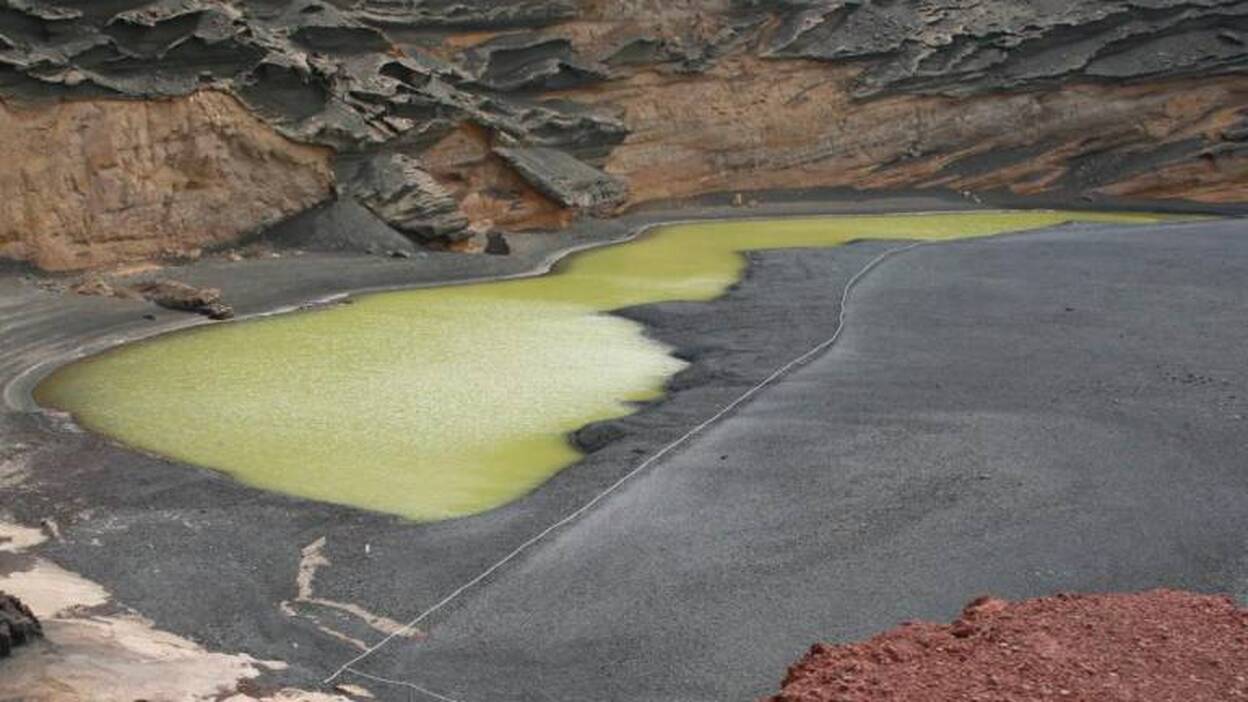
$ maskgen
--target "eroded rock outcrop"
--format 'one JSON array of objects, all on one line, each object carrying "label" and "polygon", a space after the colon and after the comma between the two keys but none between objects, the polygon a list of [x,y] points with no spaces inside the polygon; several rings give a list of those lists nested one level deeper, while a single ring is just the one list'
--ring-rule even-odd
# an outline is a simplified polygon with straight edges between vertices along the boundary
[{"label": "eroded rock outcrop", "polygon": [[347,180],[356,199],[380,218],[411,238],[424,241],[441,240],[455,241],[466,237],[468,221],[458,210],[457,203],[443,187],[413,159],[401,154],[380,154],[351,164]]},{"label": "eroded rock outcrop", "polygon": [[627,200],[629,188],[625,182],[576,159],[566,152],[555,149],[542,147],[524,148],[500,148],[495,151],[537,189],[563,206],[597,213],[608,214]]},{"label": "eroded rock outcrop", "polygon": [[307,208],[332,196],[331,150],[298,143],[280,135],[228,94],[205,90],[185,97],[143,101],[102,98],[17,105],[0,101],[0,150],[9,165],[0,170],[0,257],[29,261],[47,270],[70,270],[180,253],[231,240]]},{"label": "eroded rock outcrop", "polygon": [[1020,2],[1016,0],[957,2],[862,2],[858,0],[825,0],[813,2],[741,0],[740,7],[755,7],[772,15],[779,24],[765,36],[763,55],[836,61],[866,61],[867,67],[855,80],[855,94],[868,96],[896,90],[958,94],[1059,84],[1082,80],[1112,81],[1237,72],[1245,67],[1244,33],[1248,28],[1248,4],[1238,0],[1114,0],[1091,2]]},{"label": "eroded rock outcrop", "polygon": [[[112,99],[181,105],[233,96],[292,142],[264,147],[283,169],[316,177],[328,171],[302,162],[334,155],[338,192],[364,204],[392,229],[419,242],[452,245],[484,222],[511,231],[563,225],[579,213],[602,215],[648,200],[726,190],[802,187],[1004,189],[1019,192],[1239,201],[1247,167],[1241,127],[1247,114],[1248,3],[1241,0],[1120,0],[1037,3],[1023,0],[778,0],[421,0],[122,0],[104,3],[70,3],[59,0],[0,0],[0,100],[86,100],[40,109],[60,113],[101,108]],[[177,226],[145,227],[123,246],[112,227],[67,230],[39,220],[16,226],[11,206],[0,231],[0,254],[62,268],[151,255],[169,238],[217,242],[269,220],[246,208],[211,235]],[[285,214],[306,208],[302,181],[266,209]],[[164,207],[177,222],[197,219],[199,199],[172,199]],[[100,211],[71,196],[53,223]],[[112,187],[91,172],[70,179],[93,191]],[[143,164],[125,162],[126,182],[147,182]],[[226,153],[250,174],[255,154]],[[81,243],[94,236],[102,243],[84,255]]]},{"label": "eroded rock outcrop", "polygon": [[[639,75],[612,89],[582,95],[583,100],[623,105],[636,132],[607,159],[606,170],[628,182],[635,201],[678,197],[721,190],[842,186],[870,189],[929,187],[979,191],[1006,190],[1022,194],[1058,193],[1070,197],[1101,193],[1133,197],[1172,197],[1224,202],[1241,201],[1247,162],[1239,151],[1222,152],[1228,128],[1239,123],[1248,104],[1248,81],[1238,76],[1119,85],[1079,84],[1052,91],[1029,91],[962,97],[902,94],[862,101],[852,95],[858,76],[855,68],[833,69],[810,60],[779,63],[744,57],[722,60],[715,68],[695,75]],[[741,104],[741,93],[752,95],[754,102]]]},{"label": "eroded rock outcrop", "polygon": [[841,186],[868,189],[939,187],[960,190],[1007,190],[1023,194],[1089,195],[1241,201],[1247,161],[1233,139],[1248,107],[1244,71],[1248,56],[1240,34],[1248,18],[1248,4],[1231,0],[1125,2],[864,2],[840,0],[766,2],[741,0],[709,3],[596,3],[595,22],[569,23],[545,31],[569,36],[584,59],[602,61],[616,68],[609,83],[560,92],[559,97],[620,114],[631,135],[606,159],[604,170],[628,182],[633,202],[733,189]]},{"label": "eroded rock outcrop", "polygon": [[234,315],[234,309],[224,301],[221,291],[215,288],[200,288],[177,281],[165,280],[156,280],[137,284],[132,287],[133,292],[161,307],[172,310],[196,313],[215,320],[231,319]]},{"label": "eroded rock outcrop", "polygon": [[450,28],[475,30],[538,26],[575,17],[578,9],[575,0],[518,0],[475,2],[468,0],[425,0],[419,3],[408,0],[354,0],[351,5],[363,20],[385,27],[421,30]]}]

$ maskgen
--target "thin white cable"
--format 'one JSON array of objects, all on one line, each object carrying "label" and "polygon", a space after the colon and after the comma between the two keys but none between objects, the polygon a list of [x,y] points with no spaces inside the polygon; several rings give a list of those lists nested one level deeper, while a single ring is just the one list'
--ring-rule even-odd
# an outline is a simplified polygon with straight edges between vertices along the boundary
[{"label": "thin white cable", "polygon": [[338,668],[324,680],[324,684],[330,684],[350,668],[354,674],[362,674],[352,667],[369,657],[396,638],[405,635],[426,619],[493,574],[546,537],[577,519],[639,474],[705,430],[718,422],[787,373],[804,364],[836,343],[845,327],[846,308],[850,294],[859,281],[886,259],[930,242],[922,241],[888,250],[870,261],[849,280],[842,293],[836,328],[831,337],[781,367],[713,415],[658,451],[582,506],[524,542],[501,559],[404,625]]},{"label": "thin white cable", "polygon": [[344,671],[368,680],[407,688],[441,702],[460,702],[457,700],[445,696],[409,682],[390,679],[363,672],[352,668],[347,668]]}]

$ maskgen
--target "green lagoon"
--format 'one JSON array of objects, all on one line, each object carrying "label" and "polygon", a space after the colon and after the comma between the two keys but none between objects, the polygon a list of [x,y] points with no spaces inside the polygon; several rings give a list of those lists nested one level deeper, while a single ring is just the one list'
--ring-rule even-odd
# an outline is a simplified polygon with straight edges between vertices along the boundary
[{"label": "green lagoon", "polygon": [[746,250],[833,246],[857,239],[950,239],[1045,227],[1068,221],[1143,223],[1159,219],[1148,215],[1032,211],[829,217],[789,220],[713,222],[663,227],[634,241],[575,254],[552,273],[538,277],[365,295],[352,305],[196,328],[117,348],[59,369],[36,389],[37,402],[72,413],[83,426],[147,451],[218,470],[261,488],[428,521],[478,514],[517,499],[581,457],[565,437],[584,424],[630,414],[632,402],[654,399],[683,364],[635,324],[606,312],[651,302],[714,299],[741,277]]}]

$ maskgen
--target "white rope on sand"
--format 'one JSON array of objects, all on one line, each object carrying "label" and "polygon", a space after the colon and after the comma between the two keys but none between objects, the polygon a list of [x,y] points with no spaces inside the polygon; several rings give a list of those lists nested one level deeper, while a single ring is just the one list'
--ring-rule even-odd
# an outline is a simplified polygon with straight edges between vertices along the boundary
[{"label": "white rope on sand", "polygon": [[390,679],[356,670],[352,668],[346,668],[343,672],[349,672],[364,679],[400,687],[404,687],[416,692],[427,696],[440,702],[459,702],[459,701],[445,696],[409,682]]},{"label": "white rope on sand", "polygon": [[339,667],[322,682],[328,685],[349,670],[353,674],[366,678],[407,687],[444,702],[458,702],[410,683],[379,678],[359,671],[354,666],[372,655],[398,637],[406,634],[425,620],[492,575],[532,547],[579,518],[645,470],[726,417],[749,400],[787,374],[804,365],[836,343],[844,330],[847,304],[852,291],[865,276],[887,259],[931,242],[921,241],[888,250],[871,260],[848,281],[842,293],[836,328],[830,337],[778,369],[713,415],[655,453],[582,506],[524,542],[501,559],[418,615],[403,626]]}]

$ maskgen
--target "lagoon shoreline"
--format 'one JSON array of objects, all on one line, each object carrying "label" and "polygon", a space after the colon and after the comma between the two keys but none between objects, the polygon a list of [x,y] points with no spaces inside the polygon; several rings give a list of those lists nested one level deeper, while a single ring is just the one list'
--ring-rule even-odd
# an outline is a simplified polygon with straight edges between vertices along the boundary
[{"label": "lagoon shoreline", "polygon": [[[569,468],[527,498],[479,517],[428,524],[262,492],[210,471],[135,452],[105,438],[80,432],[63,418],[37,411],[28,393],[46,372],[85,353],[206,322],[144,303],[50,293],[13,274],[0,276],[0,293],[14,301],[0,313],[6,332],[0,339],[0,381],[4,384],[6,407],[0,417],[1,458],[16,467],[21,479],[0,489],[6,508],[0,519],[30,525],[54,522],[60,534],[36,553],[94,581],[163,629],[193,637],[212,650],[242,651],[290,663],[286,670],[269,674],[275,683],[309,685],[358,649],[325,629],[365,642],[381,637],[376,623],[325,603],[348,603],[379,616],[401,620],[428,605],[624,471],[639,456],[701,418],[821,333],[840,310],[836,300],[811,297],[798,316],[774,327],[755,327],[746,352],[723,353],[735,344],[715,330],[725,315],[742,322],[767,320],[781,302],[845,280],[878,250],[868,241],[808,256],[752,254],[746,280],[721,299],[708,303],[667,303],[619,311],[687,355],[695,364],[672,381],[668,397],[617,423],[624,437]],[[615,220],[589,220],[561,233],[511,236],[514,253],[505,257],[434,253],[402,261],[363,255],[310,253],[234,263],[211,259],[162,272],[195,285],[221,287],[243,318],[287,311],[368,292],[541,274],[574,250],[623,241],[651,227],[691,220],[990,209],[1009,206],[1051,206],[1041,201],[974,203],[955,195],[832,196],[791,198],[742,209],[711,201],[679,207],[647,208]],[[310,546],[323,538],[326,565],[316,571],[314,598],[301,597],[297,582]],[[1105,203],[1095,209],[1122,209],[1128,203]],[[1223,208],[1196,208],[1196,212],[1233,213]],[[1138,209],[1160,209],[1156,203],[1137,203]],[[200,587],[193,603],[185,593]]]}]

